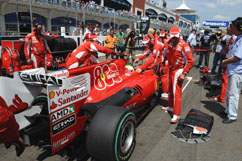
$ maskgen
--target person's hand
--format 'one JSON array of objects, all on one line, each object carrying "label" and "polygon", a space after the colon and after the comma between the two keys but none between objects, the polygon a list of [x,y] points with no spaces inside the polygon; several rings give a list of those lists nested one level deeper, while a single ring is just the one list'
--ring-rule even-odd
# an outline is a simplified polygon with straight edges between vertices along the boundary
[{"label": "person's hand", "polygon": [[178,81],[184,81],[187,74],[185,71],[184,73],[180,74],[178,78]]},{"label": "person's hand", "polygon": [[141,73],[142,71],[142,69],[141,68],[137,68],[136,71],[136,72]]},{"label": "person's hand", "polygon": [[224,67],[225,69],[226,65],[225,60],[223,60],[222,63],[222,67]]},{"label": "person's hand", "polygon": [[137,64],[139,60],[137,59],[135,59],[133,63],[135,66]]},{"label": "person's hand", "polygon": [[31,59],[28,59],[27,62],[28,65],[31,65]]}]

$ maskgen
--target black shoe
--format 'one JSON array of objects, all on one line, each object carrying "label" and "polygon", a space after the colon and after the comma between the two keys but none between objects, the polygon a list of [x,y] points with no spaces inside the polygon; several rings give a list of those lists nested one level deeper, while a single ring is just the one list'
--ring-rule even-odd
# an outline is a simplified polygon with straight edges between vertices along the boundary
[{"label": "black shoe", "polygon": [[236,121],[236,119],[234,120],[232,120],[228,118],[227,118],[222,121],[222,122],[226,124],[228,124]]}]

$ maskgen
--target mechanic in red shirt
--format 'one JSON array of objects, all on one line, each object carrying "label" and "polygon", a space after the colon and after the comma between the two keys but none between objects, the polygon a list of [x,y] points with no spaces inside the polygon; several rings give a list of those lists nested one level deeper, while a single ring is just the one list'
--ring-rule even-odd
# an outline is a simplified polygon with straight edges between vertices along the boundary
[{"label": "mechanic in red shirt", "polygon": [[45,35],[42,34],[42,25],[40,24],[36,24],[33,29],[33,32],[28,34],[25,39],[24,51],[26,59],[27,59],[27,62],[30,66],[32,63],[32,67],[35,68],[43,67],[43,68],[47,69],[47,54],[50,54],[51,60],[52,60],[51,52],[48,46]]},{"label": "mechanic in red shirt", "polygon": [[144,58],[148,57],[148,58],[143,65],[142,65],[138,67],[137,67],[136,71],[139,73],[141,73],[141,72],[149,67],[150,68],[152,68],[161,62],[162,53],[164,46],[164,44],[158,41],[156,41],[152,39],[150,39],[150,41],[146,44],[149,46],[149,50],[148,50],[137,59],[134,62],[135,65],[138,61],[145,59]]},{"label": "mechanic in red shirt", "polygon": [[165,47],[164,51],[165,57],[168,61],[169,69],[169,86],[168,103],[168,107],[162,107],[162,110],[167,111],[173,111],[173,116],[171,120],[172,125],[173,124],[178,122],[180,117],[181,108],[182,100],[182,84],[186,76],[187,75],[194,64],[193,56],[192,55],[192,51],[190,47],[185,41],[180,38],[180,30],[179,28],[175,26],[170,29],[170,38],[165,45]]},{"label": "mechanic in red shirt", "polygon": [[9,109],[6,103],[0,95],[0,144],[3,143],[4,143],[6,148],[8,148],[12,145],[15,145],[16,149],[17,156],[20,156],[24,150],[25,149],[25,145],[23,140],[20,136],[19,131],[19,126],[15,119],[13,112],[9,110]]},{"label": "mechanic in red shirt", "polygon": [[[161,95],[162,100],[164,98],[168,98],[168,84],[169,68],[168,62],[167,60],[162,63],[161,64],[161,73],[160,77],[162,85],[162,91],[163,93]],[[165,30],[161,30],[160,34],[159,35],[159,41],[163,43],[164,44],[168,41],[169,37],[166,33]]]},{"label": "mechanic in red shirt", "polygon": [[[77,48],[70,54],[67,57],[65,63],[66,61],[66,69],[70,69],[77,68],[82,64],[83,64],[85,60],[89,58],[91,62],[95,64],[99,63],[98,59],[95,56],[97,52],[101,52],[105,54],[114,54],[119,55],[119,53],[105,47],[100,45],[99,44],[98,37],[92,39],[92,40],[81,45]],[[86,63],[85,65],[87,65]]]},{"label": "mechanic in red shirt", "polygon": [[[140,61],[151,55],[153,53],[156,42],[154,35],[153,37],[154,33],[154,31],[151,27],[150,29],[149,27],[148,34],[144,39],[142,42],[142,43],[146,45],[145,48],[145,50],[143,54],[136,59],[133,63],[134,65],[138,63]],[[140,73],[141,72],[149,66],[146,66],[151,63],[147,62],[148,64],[144,65],[145,66],[140,66],[140,67],[135,70]]]}]

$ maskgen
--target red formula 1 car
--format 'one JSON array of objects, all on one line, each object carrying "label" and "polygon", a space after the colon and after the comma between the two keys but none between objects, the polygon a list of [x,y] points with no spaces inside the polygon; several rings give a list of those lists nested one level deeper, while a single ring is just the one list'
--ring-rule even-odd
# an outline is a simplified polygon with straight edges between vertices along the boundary
[{"label": "red formula 1 car", "polygon": [[[39,140],[46,141],[51,144],[52,154],[54,154],[78,138],[85,130],[86,134],[86,148],[89,155],[96,160],[107,161],[124,161],[129,159],[135,147],[137,120],[142,117],[144,111],[155,105],[154,96],[159,87],[159,81],[157,76],[152,69],[141,73],[133,72],[125,68],[126,62],[123,58],[102,63],[70,70],[66,70],[45,74],[44,69],[34,69],[17,72],[15,72],[12,78],[0,76],[0,95],[6,102],[8,106],[15,107],[13,110],[16,119],[20,127],[20,131],[24,138],[27,145],[35,144]],[[40,94],[45,90],[47,95]],[[23,104],[27,106],[19,106]]]}]

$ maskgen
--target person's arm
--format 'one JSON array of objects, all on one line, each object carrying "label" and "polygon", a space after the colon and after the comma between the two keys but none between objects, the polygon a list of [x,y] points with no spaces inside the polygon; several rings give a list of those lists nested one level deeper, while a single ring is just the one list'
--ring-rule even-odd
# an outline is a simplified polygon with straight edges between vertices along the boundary
[{"label": "person's arm", "polygon": [[86,32],[83,37],[82,41],[84,42],[87,38],[88,37],[88,33]]},{"label": "person's arm", "polygon": [[187,44],[188,42],[189,46],[192,38],[192,35],[190,34],[187,40]]},{"label": "person's arm", "polygon": [[139,73],[148,68],[148,67],[152,65],[152,62],[153,64],[155,60],[155,56],[152,54],[150,55],[149,55],[148,59],[146,61],[143,65],[139,66],[136,71]]},{"label": "person's arm", "polygon": [[91,42],[90,47],[91,52],[100,52],[106,54],[112,54],[119,55],[119,53],[112,50],[106,47],[93,43],[92,44]]},{"label": "person's arm", "polygon": [[24,49],[24,53],[27,61],[27,64],[31,64],[31,39],[30,38],[32,37],[27,35],[25,39]]},{"label": "person's arm", "polygon": [[105,42],[105,46],[107,46],[108,43],[109,45],[109,36],[110,35],[106,36],[104,42]]},{"label": "person's arm", "polygon": [[192,52],[191,48],[187,45],[185,45],[182,50],[182,51],[185,55],[186,59],[186,63],[183,71],[181,75],[180,75],[178,80],[181,79],[179,80],[184,80],[185,76],[189,73],[190,69],[193,67],[194,63],[193,56],[192,57]]},{"label": "person's arm", "polygon": [[151,52],[150,48],[149,50],[147,50],[135,60],[137,60],[137,62],[142,60],[148,57]]},{"label": "person's arm", "polygon": [[120,39],[118,37],[114,36],[115,40],[116,41],[120,42]]},{"label": "person's arm", "polygon": [[232,57],[226,59],[222,61],[222,66],[224,66],[231,63],[234,63],[240,60],[241,59],[236,56],[232,56]]}]

